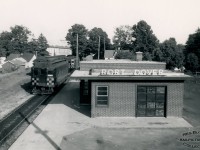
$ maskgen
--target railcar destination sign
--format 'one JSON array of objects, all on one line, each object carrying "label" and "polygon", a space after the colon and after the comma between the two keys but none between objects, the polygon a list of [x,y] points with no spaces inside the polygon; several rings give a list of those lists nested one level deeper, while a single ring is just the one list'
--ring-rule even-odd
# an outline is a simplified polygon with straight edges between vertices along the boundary
[{"label": "railcar destination sign", "polygon": [[123,69],[102,69],[100,75],[128,75],[143,76],[156,76],[163,75],[164,70],[160,69],[141,69],[129,70],[127,73],[127,70]]}]

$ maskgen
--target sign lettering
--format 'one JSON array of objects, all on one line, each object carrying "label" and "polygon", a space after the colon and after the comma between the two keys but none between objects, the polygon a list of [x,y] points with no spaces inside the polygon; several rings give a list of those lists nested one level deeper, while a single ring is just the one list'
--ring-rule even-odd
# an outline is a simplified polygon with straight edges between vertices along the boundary
[{"label": "sign lettering", "polygon": [[130,72],[128,73],[124,71],[126,70],[122,69],[102,69],[101,71],[101,75],[128,75],[143,76],[150,76],[163,75],[163,71],[164,72],[162,69],[139,69],[131,70],[131,74]]}]

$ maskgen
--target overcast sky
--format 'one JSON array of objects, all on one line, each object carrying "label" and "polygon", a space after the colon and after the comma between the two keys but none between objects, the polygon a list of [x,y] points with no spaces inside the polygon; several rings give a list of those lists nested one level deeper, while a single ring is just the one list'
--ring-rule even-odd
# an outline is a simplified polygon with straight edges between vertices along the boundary
[{"label": "overcast sky", "polygon": [[128,25],[132,26],[141,20],[145,20],[151,27],[154,33],[161,42],[171,37],[175,37],[178,43],[185,44],[189,34],[194,33],[200,25],[200,0],[0,0],[0,32],[5,31],[10,31],[9,28],[15,25],[22,25],[28,28],[35,35],[36,39],[40,33],[44,34],[50,44],[55,44],[61,40],[64,40],[69,28],[75,23],[82,24],[88,29],[92,29],[94,27],[99,27],[106,31],[110,39],[113,37],[115,28],[121,25]]}]

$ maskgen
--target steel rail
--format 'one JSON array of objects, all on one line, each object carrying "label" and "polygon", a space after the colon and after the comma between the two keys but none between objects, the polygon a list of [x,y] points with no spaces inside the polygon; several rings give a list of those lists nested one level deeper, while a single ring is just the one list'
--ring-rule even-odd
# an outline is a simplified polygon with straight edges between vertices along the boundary
[{"label": "steel rail", "polygon": [[23,104],[22,105],[18,107],[8,115],[0,121],[0,143],[2,143],[13,131],[23,123],[25,119],[31,115],[39,106],[49,98],[50,98],[51,95],[44,95],[40,96],[35,96],[31,98]]}]

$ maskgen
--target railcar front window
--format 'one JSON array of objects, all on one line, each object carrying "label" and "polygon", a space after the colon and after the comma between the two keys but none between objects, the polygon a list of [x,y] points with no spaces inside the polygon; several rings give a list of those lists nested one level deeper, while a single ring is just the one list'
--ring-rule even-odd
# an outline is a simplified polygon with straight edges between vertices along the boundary
[{"label": "railcar front window", "polygon": [[41,69],[41,74],[46,74],[46,69]]},{"label": "railcar front window", "polygon": [[38,70],[34,70],[34,75],[38,76],[36,75],[38,75]]}]

